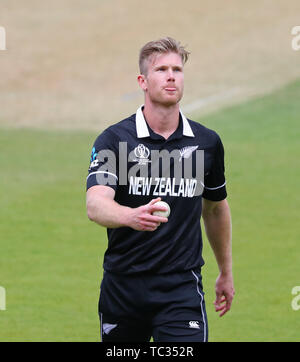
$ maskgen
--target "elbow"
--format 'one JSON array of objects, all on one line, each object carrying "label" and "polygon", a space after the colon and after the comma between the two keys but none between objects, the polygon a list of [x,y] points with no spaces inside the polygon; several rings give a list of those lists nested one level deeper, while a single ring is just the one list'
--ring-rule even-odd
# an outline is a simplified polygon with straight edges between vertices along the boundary
[{"label": "elbow", "polygon": [[87,212],[87,216],[89,220],[95,222],[96,217],[95,210],[95,209],[91,203],[87,203],[86,208]]},{"label": "elbow", "polygon": [[87,216],[90,221],[95,221],[94,214],[93,212],[88,209],[87,210]]},{"label": "elbow", "polygon": [[228,203],[226,199],[219,201],[209,201],[205,200],[205,202],[203,205],[202,213],[203,219],[206,219],[212,217],[217,217],[224,213],[227,210],[229,210]]},{"label": "elbow", "polygon": [[91,211],[87,210],[87,216],[90,221],[95,221],[95,219],[93,213]]}]

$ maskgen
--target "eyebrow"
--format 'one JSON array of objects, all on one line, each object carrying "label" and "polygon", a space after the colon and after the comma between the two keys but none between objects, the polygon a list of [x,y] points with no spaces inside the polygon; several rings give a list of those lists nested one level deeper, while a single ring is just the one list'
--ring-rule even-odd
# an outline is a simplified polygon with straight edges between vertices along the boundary
[{"label": "eyebrow", "polygon": [[[167,68],[170,66],[166,64],[162,64],[160,65],[154,66],[155,71],[156,70],[162,68]],[[183,66],[181,65],[173,65],[172,68],[183,69]]]}]

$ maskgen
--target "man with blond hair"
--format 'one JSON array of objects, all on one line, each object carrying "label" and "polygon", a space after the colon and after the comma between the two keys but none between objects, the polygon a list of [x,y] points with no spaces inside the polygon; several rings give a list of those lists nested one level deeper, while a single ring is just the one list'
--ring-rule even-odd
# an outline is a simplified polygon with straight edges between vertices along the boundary
[{"label": "man with blond hair", "polygon": [[[108,128],[96,139],[93,147],[87,183],[87,211],[89,219],[107,228],[108,246],[104,256],[104,272],[99,301],[99,310],[101,337],[104,342],[136,342],[149,341],[152,336],[155,342],[199,342],[208,340],[208,329],[201,273],[204,262],[202,255],[202,239],[200,221],[202,215],[206,232],[220,271],[216,281],[216,292],[215,309],[222,316],[230,309],[234,293],[232,270],[231,235],[231,218],[227,199],[224,171],[224,151],[222,143],[216,132],[186,118],[179,108],[179,103],[183,95],[184,81],[183,69],[189,54],[179,42],[169,37],[147,43],[140,51],[138,84],[144,93],[144,103],[135,114]],[[161,200],[167,202],[172,210],[168,217],[155,215],[157,211],[166,211],[164,207],[157,204]]]}]

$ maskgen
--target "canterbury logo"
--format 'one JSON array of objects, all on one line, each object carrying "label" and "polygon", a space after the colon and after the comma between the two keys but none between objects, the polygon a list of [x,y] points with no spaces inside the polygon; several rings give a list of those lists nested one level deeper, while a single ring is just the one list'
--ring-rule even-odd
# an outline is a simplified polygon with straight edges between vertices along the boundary
[{"label": "canterbury logo", "polygon": [[189,328],[193,328],[200,329],[199,322],[197,321],[190,321],[189,324]]},{"label": "canterbury logo", "polygon": [[194,151],[197,150],[198,146],[198,145],[196,146],[188,146],[183,148],[179,150],[180,154],[180,158],[179,160],[180,162],[182,158],[189,158]]}]

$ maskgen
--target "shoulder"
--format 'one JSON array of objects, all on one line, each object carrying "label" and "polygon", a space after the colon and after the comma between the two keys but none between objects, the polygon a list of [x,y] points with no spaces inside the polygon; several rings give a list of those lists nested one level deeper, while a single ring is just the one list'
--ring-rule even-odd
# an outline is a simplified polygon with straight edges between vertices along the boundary
[{"label": "shoulder", "polygon": [[105,141],[105,143],[109,143],[118,142],[123,139],[126,139],[127,135],[132,133],[135,132],[135,115],[131,115],[131,116],[124,119],[110,126],[101,132],[96,139],[95,144],[102,143]]},{"label": "shoulder", "polygon": [[106,131],[110,132],[112,134],[118,135],[122,135],[122,133],[131,133],[136,130],[135,125],[135,114],[132,115],[108,127]]},{"label": "shoulder", "polygon": [[198,141],[208,146],[214,146],[221,142],[221,139],[218,133],[214,130],[210,129],[198,122],[188,119],[189,123],[196,138],[200,140]]}]

